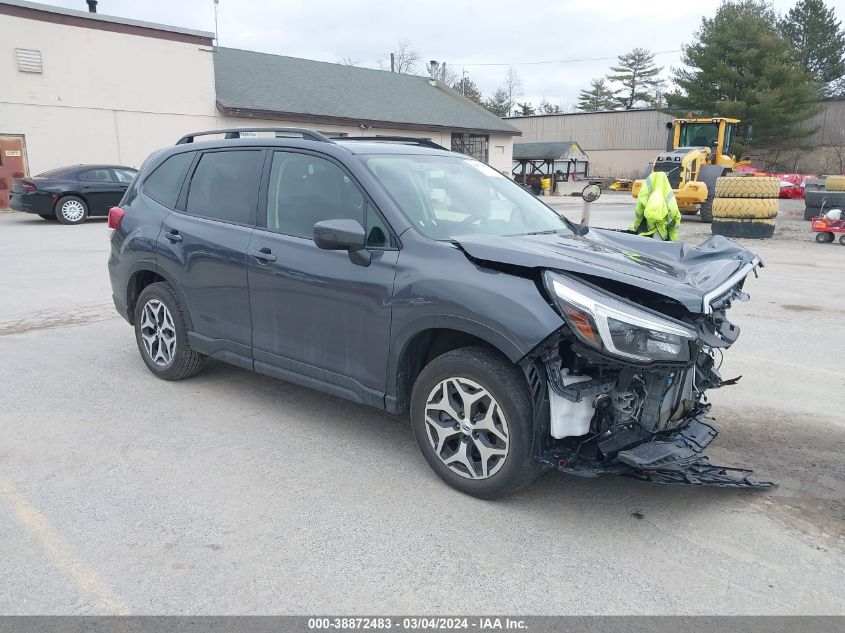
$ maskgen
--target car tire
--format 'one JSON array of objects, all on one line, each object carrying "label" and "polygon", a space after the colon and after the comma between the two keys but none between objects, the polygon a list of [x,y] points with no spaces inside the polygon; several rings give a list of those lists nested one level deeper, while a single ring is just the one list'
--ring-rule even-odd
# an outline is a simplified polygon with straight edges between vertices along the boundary
[{"label": "car tire", "polygon": [[827,210],[834,208],[845,208],[845,191],[836,191],[823,190],[819,191],[805,191],[804,197],[806,206],[823,208]]},{"label": "car tire", "polygon": [[766,238],[770,238],[774,235],[775,227],[774,219],[744,219],[722,218],[714,218],[711,228],[713,235],[719,235],[727,237],[757,239]]},{"label": "car tire", "polygon": [[88,218],[88,208],[84,200],[75,196],[66,196],[59,199],[55,206],[55,216],[58,221],[63,224],[70,225],[81,224]]},{"label": "car tire", "polygon": [[841,245],[845,246],[845,234],[840,235],[840,236],[838,240]]},{"label": "car tire", "polygon": [[179,380],[190,377],[198,373],[207,361],[207,357],[192,350],[187,337],[187,329],[183,310],[172,287],[165,282],[158,282],[149,285],[141,292],[135,306],[134,317],[136,340],[142,358],[150,371],[158,377],[167,380]]},{"label": "car tire", "polygon": [[[516,490],[530,482],[545,470],[532,457],[533,422],[531,401],[525,379],[521,372],[501,354],[483,347],[467,347],[451,351],[437,357],[424,367],[416,381],[411,396],[411,422],[416,440],[426,460],[441,479],[462,493],[485,499],[500,497]],[[464,407],[468,401],[470,408],[469,414]]]}]

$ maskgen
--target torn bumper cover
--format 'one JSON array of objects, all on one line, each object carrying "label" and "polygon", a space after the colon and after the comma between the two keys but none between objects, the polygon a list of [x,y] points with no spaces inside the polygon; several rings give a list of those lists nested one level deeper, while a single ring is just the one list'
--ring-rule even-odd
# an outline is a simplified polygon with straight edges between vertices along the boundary
[{"label": "torn bumper cover", "polygon": [[640,303],[574,277],[549,271],[543,279],[550,298],[556,303],[567,325],[537,349],[532,360],[547,386],[548,420],[544,437],[539,438],[537,457],[565,472],[590,477],[605,473],[621,474],[655,482],[752,488],[770,487],[777,484],[752,478],[750,470],[712,465],[702,453],[718,434],[704,419],[710,408],[705,396],[707,390],[737,383],[738,378],[724,381],[717,370],[723,349],[730,347],[739,337],[739,328],[727,320],[726,313],[733,301],[748,299],[742,289],[745,276],[756,267],[756,260],[714,287],[697,313],[675,309],[664,302]]}]

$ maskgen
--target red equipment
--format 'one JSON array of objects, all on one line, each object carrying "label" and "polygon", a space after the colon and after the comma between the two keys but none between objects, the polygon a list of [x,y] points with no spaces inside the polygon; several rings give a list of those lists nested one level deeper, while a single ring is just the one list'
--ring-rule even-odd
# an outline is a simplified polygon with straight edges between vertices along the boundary
[{"label": "red equipment", "polygon": [[816,233],[816,241],[820,243],[830,243],[834,241],[836,233],[840,233],[839,243],[845,246],[845,220],[835,220],[829,219],[823,216],[820,216],[812,219],[812,231]]}]

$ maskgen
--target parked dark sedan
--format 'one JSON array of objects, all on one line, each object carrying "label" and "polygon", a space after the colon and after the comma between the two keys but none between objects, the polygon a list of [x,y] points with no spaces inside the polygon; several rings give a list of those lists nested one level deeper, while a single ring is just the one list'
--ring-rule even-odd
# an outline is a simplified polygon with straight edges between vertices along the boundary
[{"label": "parked dark sedan", "polygon": [[90,216],[107,216],[110,207],[117,205],[137,173],[134,168],[114,165],[77,165],[54,169],[30,178],[15,179],[11,190],[10,205],[12,209],[36,214],[47,220],[55,219],[64,224],[80,224]]}]

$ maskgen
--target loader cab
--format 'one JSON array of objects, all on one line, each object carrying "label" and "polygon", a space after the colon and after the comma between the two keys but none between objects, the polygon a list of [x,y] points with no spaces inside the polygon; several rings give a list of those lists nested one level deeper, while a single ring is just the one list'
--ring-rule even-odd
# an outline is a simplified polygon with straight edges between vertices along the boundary
[{"label": "loader cab", "polygon": [[707,119],[703,118],[687,119],[676,119],[670,124],[672,131],[672,143],[673,149],[684,148],[698,148],[705,147],[710,149],[709,162],[733,167],[733,160],[731,156],[731,147],[735,134],[735,129],[740,120],[717,117]]}]

